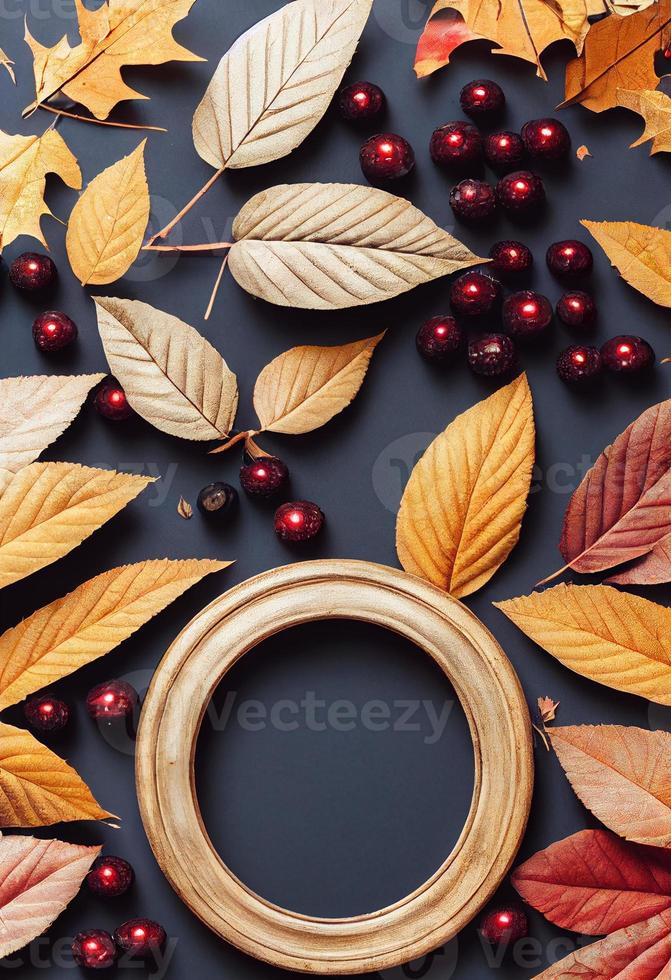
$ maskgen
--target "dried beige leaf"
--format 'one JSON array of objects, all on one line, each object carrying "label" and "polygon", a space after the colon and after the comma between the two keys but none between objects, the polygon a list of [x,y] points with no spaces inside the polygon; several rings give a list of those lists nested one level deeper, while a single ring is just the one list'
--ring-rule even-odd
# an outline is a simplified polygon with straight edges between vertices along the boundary
[{"label": "dried beige leaf", "polygon": [[235,242],[229,253],[229,268],[240,285],[250,293],[278,305],[315,309],[335,309],[367,304],[390,298],[444,275],[484,262],[406,200],[375,188],[349,184],[312,184],[279,185],[255,195],[237,215],[233,227]]},{"label": "dried beige leaf", "polygon": [[84,583],[71,593],[40,609],[0,636],[0,711],[107,654],[206,575],[227,567],[231,562],[208,560],[162,560],[145,561],[110,570]]},{"label": "dried beige leaf", "polygon": [[14,474],[27,465],[35,461],[42,451],[62,434],[78,413],[91,388],[103,379],[104,374],[75,376],[35,376],[0,379],[0,494],[4,490]]},{"label": "dried beige leaf", "polygon": [[261,430],[289,434],[307,433],[323,425],[346,407],[358,393],[367,371],[374,349],[385,334],[381,333],[375,337],[335,347],[300,346],[283,353],[264,368],[257,380],[254,391],[254,404],[261,426]]},{"label": "dried beige leaf", "polygon": [[87,467],[71,463],[34,463],[22,469],[13,477],[0,498],[0,588],[20,580],[66,555],[137,496],[148,484],[154,482],[151,478]]},{"label": "dried beige leaf", "polygon": [[187,520],[191,519],[193,515],[193,509],[189,502],[182,496],[181,496],[178,504],[177,511],[180,516],[184,519]]},{"label": "dried beige leaf", "polygon": [[556,713],[559,706],[560,702],[556,702],[551,698],[546,696],[538,698],[538,707],[541,719],[544,724],[550,723],[556,719]]},{"label": "dried beige leaf", "polygon": [[263,164],[287,155],[301,143],[324,115],[351,59],[371,10],[372,0],[297,0],[286,4],[242,35],[222,59],[193,118],[193,142],[200,156],[218,170]]},{"label": "dried beige leaf", "polygon": [[100,853],[102,847],[77,845],[54,840],[43,840],[21,835],[0,837],[0,918],[2,925],[0,932],[0,957],[5,957],[24,947],[48,928],[78,893],[84,878],[94,860]]},{"label": "dried beige leaf", "polygon": [[73,209],[67,230],[66,245],[71,268],[82,284],[102,285],[116,281],[126,273],[137,257],[141,248],[150,213],[150,200],[144,162],[145,140],[130,154],[97,175],[90,183]]},{"label": "dried beige leaf", "polygon": [[139,301],[97,297],[96,304],[99,330],[110,369],[124,387],[129,403],[146,420],[160,430],[181,438],[204,441],[226,437],[234,423],[238,399],[237,379],[221,356],[198,331],[177,318]]},{"label": "dried beige leaf", "polygon": [[16,79],[14,69],[14,61],[10,59],[6,53],[0,48],[0,66],[4,67],[8,73],[13,83],[16,84]]},{"label": "dried beige leaf", "polygon": [[58,133],[50,128],[41,137],[13,135],[0,131],[0,250],[22,235],[34,237],[46,246],[40,224],[42,215],[52,215],[44,200],[47,173],[56,173],[66,185],[74,189],[81,189],[81,172],[76,159]]},{"label": "dried beige leaf", "polygon": [[397,553],[404,570],[426,579],[457,597],[469,595],[484,585],[504,562],[517,542],[526,508],[534,459],[535,432],[531,393],[525,374],[457,417],[429,447],[414,469],[404,492],[398,515],[396,534]]},{"label": "dried beige leaf", "polygon": [[617,101],[618,105],[631,110],[643,117],[645,124],[644,132],[639,138],[631,144],[632,148],[651,140],[650,156],[660,152],[671,152],[671,98],[663,92],[655,90],[639,91],[632,91],[624,89],[617,89]]},{"label": "dried beige leaf", "polygon": [[587,146],[583,144],[576,150],[576,157],[581,163],[585,158],[593,156],[591,152]]},{"label": "dried beige leaf", "polygon": [[600,222],[581,220],[582,224],[594,237],[623,278],[634,288],[659,305],[671,307],[671,231],[627,221],[619,222]]},{"label": "dried beige leaf", "polygon": [[115,816],[101,808],[86,785],[73,768],[43,745],[27,731],[0,722],[0,827],[38,827],[66,821],[106,819]]}]

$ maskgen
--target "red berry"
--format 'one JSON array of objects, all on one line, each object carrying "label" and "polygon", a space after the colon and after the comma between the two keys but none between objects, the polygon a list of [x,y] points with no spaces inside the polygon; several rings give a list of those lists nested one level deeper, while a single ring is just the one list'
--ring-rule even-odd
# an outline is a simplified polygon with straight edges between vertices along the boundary
[{"label": "red berry", "polygon": [[545,191],[543,182],[540,177],[529,171],[520,170],[506,175],[498,183],[496,189],[497,200],[502,207],[508,211],[515,212],[527,212],[538,207],[545,202]]},{"label": "red berry", "polygon": [[485,157],[490,166],[495,170],[503,172],[518,169],[522,163],[525,155],[523,142],[519,134],[507,131],[489,135],[484,140],[484,151]]},{"label": "red berry", "polygon": [[504,326],[513,337],[520,340],[526,340],[534,338],[547,329],[552,320],[552,305],[546,297],[534,291],[524,290],[515,293],[506,298],[503,305],[502,314]]},{"label": "red berry", "polygon": [[338,108],[341,116],[345,119],[351,121],[367,120],[373,118],[383,110],[386,102],[385,96],[381,88],[372,83],[363,81],[353,83],[343,87],[340,91],[338,97]]},{"label": "red berry", "polygon": [[548,118],[529,121],[523,125],[521,132],[522,139],[529,155],[536,159],[553,160],[566,156],[571,146],[571,139],[567,129],[559,120]]},{"label": "red berry", "polygon": [[469,271],[453,281],[450,290],[450,303],[454,312],[461,315],[480,315],[488,313],[500,299],[501,291],[500,284],[490,276],[477,271]]},{"label": "red berry", "polygon": [[263,456],[241,466],[240,481],[243,488],[249,495],[254,496],[270,497],[282,491],[289,480],[289,471],[285,463],[280,458],[269,456]]},{"label": "red berry", "polygon": [[398,179],[407,175],[414,168],[415,162],[414,152],[409,142],[399,135],[389,133],[374,135],[364,143],[360,151],[360,164],[365,177],[372,183]]},{"label": "red berry", "polygon": [[449,202],[455,215],[463,220],[476,222],[486,220],[496,211],[496,198],[493,188],[484,181],[469,178],[462,181],[453,188],[450,194]]},{"label": "red berry", "polygon": [[114,378],[110,377],[101,383],[95,394],[94,403],[96,410],[105,418],[112,421],[119,421],[127,419],[135,413],[128,402],[124,389]]},{"label": "red berry", "polygon": [[609,340],[600,348],[604,366],[612,372],[629,375],[636,374],[650,368],[655,360],[655,354],[653,349],[647,341],[638,336],[620,335]]},{"label": "red berry", "polygon": [[498,376],[508,374],[514,367],[516,363],[516,352],[513,340],[505,334],[495,333],[490,333],[470,341],[468,348],[468,360],[470,368],[477,374],[488,376]]},{"label": "red berry", "polygon": [[296,501],[283,504],[276,510],[274,517],[275,532],[281,540],[288,542],[303,542],[314,538],[321,530],[325,521],[325,516],[321,510],[315,503],[308,501]]},{"label": "red berry", "polygon": [[580,291],[572,291],[564,294],[559,300],[556,307],[556,311],[559,318],[564,324],[571,327],[586,328],[591,327],[596,320],[597,310],[594,300],[588,293]]},{"label": "red berry", "polygon": [[480,132],[473,124],[462,121],[454,121],[446,124],[434,131],[430,141],[430,155],[435,163],[443,167],[463,170],[478,164],[482,158],[483,141]]},{"label": "red berry", "polygon": [[238,500],[238,494],[234,487],[224,482],[215,482],[204,487],[198,494],[197,503],[198,509],[204,516],[218,520],[230,518],[237,508]]},{"label": "red berry", "polygon": [[493,81],[485,79],[479,79],[471,82],[464,86],[460,93],[460,103],[463,110],[466,114],[475,117],[489,115],[500,112],[505,105],[505,94],[499,85]]},{"label": "red berry", "polygon": [[32,253],[28,252],[20,255],[12,262],[9,272],[10,280],[13,286],[23,291],[30,292],[39,292],[47,289],[54,285],[57,277],[57,270],[55,264],[49,256],[39,253]]},{"label": "red berry", "polygon": [[108,931],[102,930],[88,930],[78,933],[73,939],[71,948],[74,961],[78,966],[89,969],[107,969],[114,965],[117,955],[117,950],[114,940]]},{"label": "red berry", "polygon": [[443,364],[452,363],[456,358],[463,346],[464,334],[462,329],[454,317],[449,315],[434,316],[423,324],[416,336],[416,345],[419,353],[430,361]]},{"label": "red berry", "polygon": [[70,715],[70,710],[68,705],[60,699],[47,694],[41,694],[29,698],[24,705],[24,714],[29,726],[43,733],[60,731],[67,725]]},{"label": "red berry", "polygon": [[602,369],[602,359],[599,350],[594,346],[574,345],[565,349],[559,356],[557,363],[557,372],[561,380],[569,384],[584,383],[592,380],[600,374]]},{"label": "red berry", "polygon": [[86,880],[89,890],[97,896],[109,898],[117,897],[127,892],[134,880],[134,874],[133,869],[129,862],[119,857],[110,855],[97,858],[87,876]]},{"label": "red berry", "polygon": [[552,273],[558,276],[568,276],[589,274],[592,270],[593,264],[593,255],[588,246],[577,240],[565,240],[551,244],[546,253],[546,260],[548,267]]},{"label": "red berry", "polygon": [[61,350],[70,344],[77,338],[78,332],[76,324],[65,314],[59,311],[49,311],[39,315],[34,322],[32,330],[35,343],[39,349],[45,352],[51,352]]},{"label": "red berry", "polygon": [[530,270],[533,264],[533,257],[529,247],[517,241],[502,241],[495,244],[490,251],[489,255],[492,260],[490,268],[501,276],[513,276]]},{"label": "red berry", "polygon": [[494,945],[513,943],[528,936],[528,921],[524,912],[516,907],[505,907],[490,911],[481,920],[479,928],[480,935],[488,942]]},{"label": "red berry", "polygon": [[167,938],[165,930],[159,923],[147,918],[134,918],[123,923],[114,931],[114,940],[121,951],[135,958],[142,959],[150,958],[163,949]]},{"label": "red berry", "polygon": [[91,718],[112,720],[132,718],[138,702],[138,694],[129,683],[122,680],[110,680],[93,687],[89,692],[86,699],[87,710]]}]

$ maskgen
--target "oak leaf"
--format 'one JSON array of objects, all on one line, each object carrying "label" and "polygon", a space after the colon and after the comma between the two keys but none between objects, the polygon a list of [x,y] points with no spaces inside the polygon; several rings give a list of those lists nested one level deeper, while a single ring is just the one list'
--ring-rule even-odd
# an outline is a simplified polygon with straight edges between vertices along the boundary
[{"label": "oak leaf", "polygon": [[593,236],[627,283],[657,304],[671,308],[671,231],[629,221],[619,222],[600,222],[581,220],[582,224]]},{"label": "oak leaf", "polygon": [[13,83],[16,84],[16,80],[14,68],[14,61],[10,59],[6,53],[0,48],[0,66],[4,67],[8,73]]},{"label": "oak leaf", "polygon": [[0,838],[0,916],[2,923],[0,934],[0,957],[5,957],[25,946],[48,928],[78,893],[84,878],[102,847],[91,847],[67,843],[57,840],[39,840],[30,836],[13,835]]},{"label": "oak leaf", "polygon": [[296,0],[286,4],[242,35],[222,59],[194,116],[193,135],[196,150],[203,159],[218,170],[264,164],[287,155],[301,143],[324,115],[352,57],[371,10],[372,0]]},{"label": "oak leaf", "polygon": [[127,505],[153,480],[145,477],[88,467],[70,463],[34,463],[22,469],[13,477],[0,498],[0,588],[20,580],[66,555]]},{"label": "oak leaf", "polygon": [[336,309],[372,303],[399,295],[420,284],[485,261],[473,253],[406,200],[376,188],[357,185],[308,183],[276,186],[254,196],[242,209],[232,225],[235,242],[229,252],[229,268],[240,285],[252,294],[278,305],[315,309]]},{"label": "oak leaf", "polygon": [[47,173],[56,173],[66,185],[74,189],[81,189],[81,172],[76,159],[58,133],[51,128],[41,136],[31,136],[11,135],[0,130],[0,251],[21,235],[32,236],[46,246],[41,229],[41,217],[52,214],[44,200]]},{"label": "oak leaf", "polygon": [[643,844],[667,847],[671,844],[671,733],[614,725],[554,727],[548,734],[560,762],[575,792],[585,806],[604,824],[621,837]]},{"label": "oak leaf", "polygon": [[580,586],[562,584],[545,591],[500,602],[494,603],[519,629],[568,668],[581,675],[613,689],[638,695],[662,704],[671,704],[671,610],[650,601],[604,585]]},{"label": "oak leaf", "polygon": [[650,152],[651,156],[659,152],[671,152],[671,98],[662,91],[631,91],[623,89],[617,89],[618,106],[629,109],[643,117],[645,124],[644,132],[630,147],[636,147],[648,141],[652,141]]},{"label": "oak leaf", "polygon": [[81,42],[72,48],[65,34],[52,48],[45,47],[34,38],[26,25],[25,39],[33,54],[36,95],[35,101],[24,110],[24,116],[60,92],[73,101],[87,107],[97,119],[105,120],[120,101],[147,98],[131,88],[122,80],[121,69],[130,66],[159,65],[171,61],[195,62],[204,60],[177,43],[172,36],[173,27],[188,14],[195,0],[109,0],[94,10],[88,9],[81,0],[75,0]]},{"label": "oak leaf", "polygon": [[532,398],[525,374],[457,417],[429,447],[414,469],[404,492],[397,519],[396,540],[397,553],[404,570],[426,579],[457,597],[469,595],[484,585],[504,562],[518,541],[530,486],[534,457],[535,434]]},{"label": "oak leaf", "polygon": [[133,153],[104,170],[91,181],[72,211],[67,230],[66,245],[71,268],[82,284],[100,285],[114,282],[126,273],[137,257],[141,248],[150,213],[150,201],[144,163],[144,148],[147,141],[143,141]]},{"label": "oak leaf", "polygon": [[42,451],[62,434],[76,416],[92,387],[104,378],[103,374],[74,376],[34,376],[0,379],[0,494],[4,490],[14,474],[22,468],[36,460]]},{"label": "oak leaf", "polygon": [[138,301],[98,297],[95,301],[100,335],[111,371],[123,385],[129,402],[138,414],[158,429],[181,438],[204,441],[226,437],[234,423],[238,400],[237,380],[217,350],[194,328],[175,317]]}]

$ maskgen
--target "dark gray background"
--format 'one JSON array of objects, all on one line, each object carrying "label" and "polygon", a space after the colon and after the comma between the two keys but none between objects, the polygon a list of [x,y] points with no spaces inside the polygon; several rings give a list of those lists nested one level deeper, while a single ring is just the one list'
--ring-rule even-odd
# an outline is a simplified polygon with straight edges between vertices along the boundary
[{"label": "dark gray background", "polygon": [[[233,719],[223,731],[206,726],[198,749],[198,786],[206,823],[221,853],[241,877],[266,897],[303,911],[332,915],[362,913],[396,900],[426,878],[446,857],[462,826],[472,786],[471,751],[463,713],[454,709],[442,740],[427,746],[426,720],[420,732],[245,732]],[[103,804],[123,817],[123,829],[78,825],[56,829],[67,840],[97,842],[131,859],[139,876],[132,894],[106,905],[83,893],[53,926],[49,940],[3,965],[22,977],[71,975],[61,940],[85,926],[113,927],[126,916],[146,914],[162,921],[176,947],[166,975],[176,980],[195,967],[199,976],[275,980],[279,972],[239,954],[212,935],[187,911],[165,882],[145,841],[134,794],[132,744],[98,732],[85,716],[82,701],[92,683],[123,675],[143,690],[167,645],[193,614],[227,587],[255,573],[296,559],[272,534],[272,510],[243,499],[238,519],[224,530],[177,517],[180,494],[193,502],[201,486],[215,478],[237,482],[238,455],[208,457],[203,446],[171,439],[139,420],[115,427],[88,408],[45,457],[161,474],[163,479],[66,559],[1,594],[4,626],[109,567],[153,556],[236,558],[236,566],[202,583],[114,653],[56,686],[77,707],[73,728],[53,747],[77,766]],[[100,291],[142,299],[196,324],[224,355],[241,382],[239,425],[252,425],[251,393],[258,371],[276,354],[299,343],[338,343],[390,329],[356,403],[325,428],[309,436],[264,439],[291,466],[293,495],[316,500],[328,515],[328,530],[308,555],[362,558],[395,565],[394,511],[413,462],[431,436],[493,389],[463,368],[436,373],[415,354],[414,335],[423,318],[445,310],[448,282],[440,281],[384,305],[330,314],[283,310],[254,301],[227,276],[213,318],[205,325],[201,316],[220,260],[210,256],[140,262],[123,282]],[[597,394],[578,396],[561,385],[554,372],[555,354],[572,339],[560,326],[540,348],[522,355],[534,392],[538,430],[538,471],[520,544],[501,572],[468,604],[494,632],[518,670],[530,704],[542,693],[561,700],[562,723],[601,722],[668,728],[670,712],[580,679],[528,642],[490,603],[523,593],[558,565],[556,542],[569,493],[601,449],[647,406],[668,396],[667,368],[658,367],[653,379],[638,387],[608,379]],[[509,96],[505,126],[518,129],[526,119],[548,114],[561,98],[562,70],[571,49],[557,46],[545,58],[550,84],[537,80],[530,66],[488,54],[484,43],[460,50],[451,67],[420,84],[412,72],[414,46],[431,4],[415,0],[378,0],[348,78],[378,81],[390,99],[384,127],[409,137],[417,153],[417,172],[401,190],[444,227],[454,224],[448,204],[450,181],[430,164],[427,142],[434,127],[459,116],[458,92],[472,77],[494,77]],[[549,205],[541,220],[520,230],[503,217],[493,230],[455,232],[483,255],[496,238],[519,236],[533,248],[537,260],[532,282],[556,301],[562,290],[546,272],[543,255],[550,241],[579,234],[578,218],[629,219],[665,226],[671,219],[668,160],[626,147],[640,132],[640,120],[623,110],[598,117],[576,107],[562,114],[576,146],[587,143],[595,157],[546,173]],[[324,701],[429,699],[437,709],[453,695],[435,669],[415,649],[371,627],[328,623],[285,634],[254,653],[230,681],[238,700],[302,699],[309,690]],[[152,100],[122,105],[113,118],[169,126],[169,134],[150,134],[147,159],[156,227],[163,225],[212,173],[191,148],[190,119],[219,58],[241,32],[281,5],[281,0],[199,0],[176,36],[209,62],[129,71],[126,78]],[[328,180],[361,182],[357,147],[373,129],[356,130],[330,113],[294,155],[267,167],[228,173],[183,224],[183,241],[226,240],[234,214],[252,193],[281,181]],[[91,300],[68,273],[62,226],[47,217],[42,224],[62,277],[52,305],[66,310],[80,324],[80,342],[62,357],[43,357],[33,345],[29,326],[42,305],[19,296],[1,276],[0,366],[2,375],[105,370]],[[49,43],[76,29],[70,0],[0,0],[0,43],[17,61],[18,89],[0,74],[0,124],[6,132],[41,133],[53,120],[44,112],[22,122],[19,111],[33,96],[30,56],[21,39],[26,12],[34,35]],[[443,955],[387,975],[482,980],[495,968],[503,978],[532,977],[576,942],[531,914],[533,944],[504,965],[491,966],[472,926]],[[671,353],[668,314],[620,282],[599,250],[591,285],[600,308],[599,342],[618,332],[639,332],[652,342],[660,357]],[[593,823],[573,795],[555,760],[538,746],[536,798],[522,856]],[[136,146],[141,134],[63,120],[58,128],[79,158],[86,181]],[[47,198],[55,214],[65,220],[76,196],[51,179]],[[22,239],[6,249],[5,262],[36,243]],[[669,589],[657,588],[647,594],[665,602]],[[15,709],[6,720],[22,722]]]}]

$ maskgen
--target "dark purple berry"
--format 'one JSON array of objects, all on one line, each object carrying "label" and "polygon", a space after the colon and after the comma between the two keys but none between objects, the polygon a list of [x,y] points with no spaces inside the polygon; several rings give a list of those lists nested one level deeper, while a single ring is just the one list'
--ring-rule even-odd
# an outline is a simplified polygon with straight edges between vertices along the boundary
[{"label": "dark purple berry", "polygon": [[546,297],[534,291],[524,290],[515,293],[507,297],[503,304],[502,315],[504,327],[515,339],[522,340],[533,339],[548,328],[552,320],[552,305]]},{"label": "dark purple berry", "polygon": [[511,338],[504,334],[498,333],[490,333],[470,341],[468,347],[468,363],[472,370],[479,375],[490,376],[500,376],[510,373],[516,365],[516,352],[514,342]]},{"label": "dark purple berry", "polygon": [[321,510],[315,503],[308,501],[296,501],[283,504],[276,510],[274,517],[274,524],[275,532],[281,540],[292,543],[303,542],[313,539],[321,530],[325,521],[325,516]]},{"label": "dark purple berry", "polygon": [[602,369],[602,358],[598,349],[592,346],[574,345],[565,349],[559,356],[557,363],[557,372],[561,380],[569,384],[581,384],[592,380],[600,374]]},{"label": "dark purple berry", "polygon": [[110,933],[104,930],[93,929],[78,933],[72,941],[71,949],[74,962],[80,967],[94,970],[111,968],[115,963],[117,955],[117,949],[114,941]]},{"label": "dark purple berry", "polygon": [[198,494],[197,503],[198,508],[202,514],[208,517],[219,519],[228,519],[237,508],[238,494],[234,487],[224,482],[215,482],[204,487]]},{"label": "dark purple berry", "polygon": [[514,171],[501,178],[496,187],[496,194],[498,202],[505,210],[515,213],[525,213],[540,207],[545,202],[545,191],[543,182],[540,177],[529,171]]},{"label": "dark purple berry", "polygon": [[55,264],[51,258],[44,254],[27,252],[17,257],[11,264],[9,271],[10,280],[13,286],[25,292],[40,292],[52,287],[57,279],[57,270]]},{"label": "dark purple berry", "polygon": [[651,368],[655,360],[655,354],[653,349],[647,341],[638,336],[620,335],[609,340],[601,347],[601,354],[604,366],[611,372],[627,375],[637,374]]},{"label": "dark purple berry", "polygon": [[134,412],[128,401],[124,390],[115,378],[111,377],[103,381],[97,390],[94,399],[95,408],[103,417],[111,421],[122,421],[132,416]]},{"label": "dark purple berry", "polygon": [[487,161],[494,171],[505,172],[518,169],[523,162],[525,155],[524,145],[519,134],[507,131],[488,135],[484,142],[484,154]]},{"label": "dark purple berry", "polygon": [[546,254],[546,260],[548,267],[552,273],[558,276],[571,276],[586,275],[592,271],[593,263],[593,256],[589,247],[579,240],[566,240],[550,244]]},{"label": "dark purple berry", "polygon": [[501,294],[500,284],[490,276],[477,271],[469,271],[454,280],[450,289],[450,302],[453,312],[462,315],[482,315],[488,313],[499,302]]},{"label": "dark purple berry", "polygon": [[289,478],[289,471],[285,463],[280,458],[269,456],[263,456],[241,466],[240,474],[240,482],[246,493],[252,496],[272,497],[285,488]]},{"label": "dark purple berry", "polygon": [[492,260],[490,268],[499,275],[506,277],[511,277],[529,271],[533,264],[533,256],[528,246],[516,241],[502,241],[495,244],[490,251],[489,255]]},{"label": "dark purple berry", "polygon": [[29,698],[24,705],[24,715],[29,725],[36,730],[45,733],[60,731],[67,725],[70,715],[70,710],[68,705],[60,699],[48,694],[40,694]]},{"label": "dark purple berry", "polygon": [[462,181],[455,186],[450,193],[449,203],[456,217],[466,221],[478,222],[486,220],[493,215],[496,209],[496,198],[493,188],[484,181],[470,178]]},{"label": "dark purple berry", "polygon": [[555,160],[567,155],[571,146],[571,139],[567,129],[559,120],[548,118],[528,121],[522,128],[521,133],[525,148],[531,157],[541,160]]},{"label": "dark purple berry", "polygon": [[132,719],[139,700],[137,692],[128,682],[114,679],[104,682],[95,686],[88,692],[86,700],[87,711],[92,719],[101,720]]},{"label": "dark purple berry", "polygon": [[594,300],[588,293],[580,291],[572,291],[564,294],[559,300],[556,307],[557,316],[566,326],[577,328],[588,328],[594,325],[597,315],[597,310]]},{"label": "dark purple berry", "polygon": [[114,931],[114,940],[119,950],[133,958],[142,959],[149,959],[156,956],[164,947],[167,938],[165,930],[159,923],[147,918],[134,918],[123,923]]},{"label": "dark purple berry", "polygon": [[338,96],[338,108],[341,116],[345,119],[351,121],[360,121],[372,119],[380,113],[384,108],[386,100],[383,91],[375,84],[363,81],[350,84],[341,89]]},{"label": "dark purple berry", "polygon": [[431,318],[422,325],[416,337],[416,343],[419,353],[427,359],[436,363],[446,364],[454,362],[463,346],[464,340],[464,333],[461,327],[454,317],[449,315],[443,315]]},{"label": "dark purple berry", "polygon": [[360,151],[360,164],[365,177],[372,183],[384,182],[398,179],[407,175],[414,168],[415,162],[414,152],[409,142],[402,137],[395,134],[386,133],[373,136],[364,143]]},{"label": "dark purple berry", "polygon": [[52,352],[60,350],[74,342],[78,334],[77,326],[67,315],[60,311],[49,311],[39,315],[34,321],[32,330],[35,343],[42,352]]},{"label": "dark purple berry", "polygon": [[446,124],[435,130],[430,140],[430,154],[434,162],[440,166],[455,170],[465,170],[478,164],[482,159],[483,144],[482,137],[479,131],[473,124],[462,121],[454,121]]},{"label": "dark purple berry", "polygon": [[127,892],[134,880],[134,874],[133,869],[129,862],[117,856],[108,855],[99,857],[95,860],[91,869],[87,875],[86,880],[89,890],[94,894],[100,897],[109,898],[117,897]]},{"label": "dark purple berry", "polygon": [[463,111],[472,117],[489,116],[501,112],[505,105],[505,94],[499,85],[493,81],[485,79],[480,79],[471,82],[464,86],[460,93],[460,103]]}]

